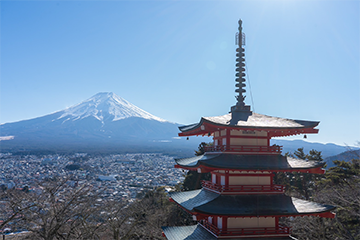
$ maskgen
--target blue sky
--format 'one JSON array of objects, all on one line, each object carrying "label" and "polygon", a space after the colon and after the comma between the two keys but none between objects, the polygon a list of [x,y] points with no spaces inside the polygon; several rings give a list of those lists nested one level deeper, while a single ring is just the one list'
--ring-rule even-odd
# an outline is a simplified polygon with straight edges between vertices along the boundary
[{"label": "blue sky", "polygon": [[[4,123],[39,117],[65,108],[78,103],[100,92],[113,92],[150,113],[173,122],[188,124],[196,122],[203,116],[214,116],[226,114],[235,103],[235,45],[234,40],[239,18],[243,19],[243,30],[246,35],[246,63],[254,104],[252,104],[248,81],[246,103],[252,105],[253,111],[263,114],[287,118],[321,121],[318,135],[308,135],[308,141],[353,145],[360,140],[360,1],[260,0],[240,1],[1,1],[1,55],[0,122]],[[290,139],[300,139],[301,135]]]}]

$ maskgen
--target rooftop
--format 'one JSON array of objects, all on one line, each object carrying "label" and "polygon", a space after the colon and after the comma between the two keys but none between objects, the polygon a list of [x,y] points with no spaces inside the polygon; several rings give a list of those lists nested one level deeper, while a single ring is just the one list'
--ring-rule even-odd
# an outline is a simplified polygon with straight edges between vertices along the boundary
[{"label": "rooftop", "polygon": [[242,155],[222,153],[215,154],[211,153],[205,153],[204,155],[188,158],[180,159],[176,159],[176,167],[182,168],[190,170],[194,170],[198,168],[202,168],[202,172],[205,172],[217,169],[246,170],[244,171],[287,171],[300,172],[323,173],[322,167],[326,163],[315,161],[309,161],[283,156],[279,154],[275,155],[274,154],[270,155]]},{"label": "rooftop", "polygon": [[330,217],[332,216],[326,214],[336,208],[334,206],[326,205],[299,199],[281,194],[264,194],[242,195],[222,195],[203,189],[185,192],[170,193],[170,197],[178,204],[190,212],[200,213],[206,215],[229,216],[240,216],[244,217],[265,216],[286,216],[309,215],[318,215],[325,214],[325,216]]},{"label": "rooftop", "polygon": [[[198,225],[187,226],[171,227],[162,227],[164,235],[165,235],[168,240],[181,240],[185,239],[188,240],[207,240],[218,239],[200,224],[196,224]],[[296,239],[290,236],[284,236],[282,237],[272,237],[269,239],[274,240],[294,240]],[[263,240],[264,238],[253,237],[249,238],[245,237],[245,238],[241,237],[243,238],[220,238],[223,239],[231,239],[238,240],[236,239],[247,240],[258,240],[262,239]]]}]

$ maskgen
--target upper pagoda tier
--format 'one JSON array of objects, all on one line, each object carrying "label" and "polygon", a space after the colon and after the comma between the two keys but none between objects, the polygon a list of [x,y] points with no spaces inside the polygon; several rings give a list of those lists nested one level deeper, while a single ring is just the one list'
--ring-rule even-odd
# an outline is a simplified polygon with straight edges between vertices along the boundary
[{"label": "upper pagoda tier", "polygon": [[199,123],[179,127],[180,131],[179,136],[209,135],[211,135],[217,131],[226,129],[252,131],[262,131],[267,133],[267,137],[269,138],[311,133],[318,133],[319,130],[314,128],[319,124],[319,121],[314,121],[298,120],[275,117],[260,114],[252,112],[248,112],[237,116],[239,117],[234,121],[233,112],[225,115],[213,117],[202,117]]},{"label": "upper pagoda tier", "polygon": [[251,140],[244,144],[237,141],[232,141],[237,144],[231,144],[231,140],[228,142],[223,144],[220,142],[224,141],[225,136],[236,135],[241,138],[250,136],[242,136],[245,134],[237,133],[222,133],[222,132],[231,130],[253,132],[252,137],[257,139],[264,138],[269,140],[271,137],[278,137],[311,133],[318,133],[318,129],[314,128],[320,123],[317,121],[312,121],[289,119],[269,116],[256,113],[251,111],[251,107],[245,104],[246,81],[245,76],[245,50],[243,46],[245,45],[245,36],[242,30],[242,21],[239,19],[239,31],[236,36],[236,43],[238,47],[236,50],[236,65],[235,82],[236,103],[233,107],[232,105],[229,113],[225,115],[213,117],[202,117],[199,123],[179,127],[180,131],[179,136],[208,135],[214,135],[214,141],[217,136],[218,138],[218,145],[215,140],[215,146],[222,145],[251,145],[269,146],[269,141],[266,144],[257,142],[252,144]]}]

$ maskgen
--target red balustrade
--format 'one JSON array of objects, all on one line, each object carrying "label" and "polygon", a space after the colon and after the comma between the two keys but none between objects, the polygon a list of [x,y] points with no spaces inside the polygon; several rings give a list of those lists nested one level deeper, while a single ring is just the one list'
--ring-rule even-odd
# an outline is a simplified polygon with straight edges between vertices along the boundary
[{"label": "red balustrade", "polygon": [[228,185],[228,186],[212,183],[214,182],[202,180],[202,187],[214,190],[218,192],[260,192],[269,193],[273,192],[280,193],[284,193],[285,191],[285,186],[281,185]]},{"label": "red balustrade", "polygon": [[282,234],[286,235],[290,234],[291,230],[291,228],[284,226],[280,225],[277,227],[257,228],[238,228],[220,229],[218,228],[214,225],[205,220],[204,220],[200,222],[201,225],[209,230],[213,233],[218,236],[227,236],[248,235],[277,235]]},{"label": "red balustrade", "polygon": [[282,146],[275,145],[273,146],[248,146],[228,145],[224,145],[218,146],[220,145],[216,146],[210,146],[204,147],[204,151],[207,152],[243,152],[243,153],[247,152],[254,153],[273,153],[280,154],[282,150]]}]

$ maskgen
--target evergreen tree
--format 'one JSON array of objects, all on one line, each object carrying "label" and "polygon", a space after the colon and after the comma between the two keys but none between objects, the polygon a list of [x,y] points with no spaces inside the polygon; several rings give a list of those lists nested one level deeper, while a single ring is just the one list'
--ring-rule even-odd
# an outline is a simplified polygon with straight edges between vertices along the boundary
[{"label": "evergreen tree", "polygon": [[[316,174],[306,173],[294,172],[292,173],[276,173],[274,180],[276,184],[285,185],[287,194],[308,200],[311,198],[312,192],[316,190],[316,181],[320,180],[323,176]],[[323,161],[321,151],[310,150],[308,154],[304,154],[304,148],[298,148],[293,154],[287,153],[284,155],[288,157],[293,157],[304,160],[311,161]]]},{"label": "evergreen tree", "polygon": [[[188,171],[185,177],[183,184],[182,190],[188,191],[191,190],[200,189],[201,187],[201,181],[204,180],[210,180],[211,178],[211,173],[199,173],[196,171]],[[196,156],[200,156],[204,154],[205,152],[205,148],[209,146],[212,146],[212,143],[209,143],[201,142],[198,147],[198,150],[195,150],[195,154]]]}]

